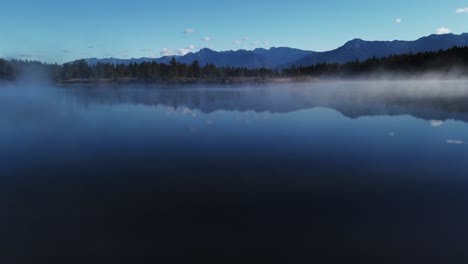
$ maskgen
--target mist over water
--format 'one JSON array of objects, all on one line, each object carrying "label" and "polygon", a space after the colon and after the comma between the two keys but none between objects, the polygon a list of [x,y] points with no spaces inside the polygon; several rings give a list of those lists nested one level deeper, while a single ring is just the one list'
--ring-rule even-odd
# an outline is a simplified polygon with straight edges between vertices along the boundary
[{"label": "mist over water", "polygon": [[366,262],[414,260],[443,262],[460,261],[467,259],[468,233],[467,177],[468,173],[468,84],[464,81],[416,81],[330,81],[306,83],[235,86],[200,85],[138,86],[65,86],[4,84],[0,88],[0,224],[2,256],[6,263],[41,261],[173,261],[211,257],[221,262],[266,262],[293,263],[306,259],[310,262],[336,262],[341,258]]}]

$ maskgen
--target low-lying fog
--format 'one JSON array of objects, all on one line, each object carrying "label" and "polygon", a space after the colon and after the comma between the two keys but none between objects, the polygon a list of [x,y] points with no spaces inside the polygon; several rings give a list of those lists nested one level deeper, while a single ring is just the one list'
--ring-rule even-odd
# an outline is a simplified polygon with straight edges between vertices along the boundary
[{"label": "low-lying fog", "polygon": [[288,112],[318,107],[332,108],[351,118],[369,115],[412,115],[419,118],[444,120],[451,119],[468,121],[468,81],[458,80],[427,80],[393,81],[319,81],[303,83],[266,84],[248,85],[131,85],[69,86],[56,87],[46,84],[34,84],[30,82],[19,84],[0,84],[0,114],[4,120],[14,116],[35,117],[54,115],[62,117],[74,107],[84,107],[94,104],[105,104],[158,105],[176,108],[186,107],[208,113],[220,110],[233,111],[278,112]]}]

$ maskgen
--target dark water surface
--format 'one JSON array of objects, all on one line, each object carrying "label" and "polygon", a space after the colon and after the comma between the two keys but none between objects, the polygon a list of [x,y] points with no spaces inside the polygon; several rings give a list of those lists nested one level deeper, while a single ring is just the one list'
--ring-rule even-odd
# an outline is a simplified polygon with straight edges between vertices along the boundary
[{"label": "dark water surface", "polygon": [[199,259],[228,263],[330,263],[358,261],[362,263],[414,263],[419,262],[464,263],[468,256],[468,82],[457,81],[429,82],[341,82],[247,86],[85,87],[69,87],[55,88],[44,85],[2,85],[0,92],[0,263],[115,263],[119,262],[140,263],[194,262]]}]

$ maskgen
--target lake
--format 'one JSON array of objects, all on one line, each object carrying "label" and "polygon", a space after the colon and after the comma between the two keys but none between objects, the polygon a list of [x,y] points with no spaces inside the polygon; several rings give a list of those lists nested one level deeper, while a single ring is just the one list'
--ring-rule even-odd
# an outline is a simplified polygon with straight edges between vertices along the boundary
[{"label": "lake", "polygon": [[468,81],[370,81],[330,82],[246,85],[242,86],[206,85],[53,87],[45,84],[3,84],[0,88],[0,254],[3,263],[47,262],[56,261],[86,263],[93,261],[145,263],[194,261],[198,259],[214,260],[220,263],[330,263],[359,261],[363,263],[403,263],[430,262],[451,263],[468,259]]}]

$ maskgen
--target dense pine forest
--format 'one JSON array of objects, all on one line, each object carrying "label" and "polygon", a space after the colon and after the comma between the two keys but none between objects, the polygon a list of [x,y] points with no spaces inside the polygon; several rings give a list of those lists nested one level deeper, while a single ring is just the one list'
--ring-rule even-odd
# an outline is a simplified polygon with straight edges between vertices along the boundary
[{"label": "dense pine forest", "polygon": [[305,76],[339,78],[341,77],[346,78],[376,76],[390,74],[403,77],[408,77],[417,76],[428,73],[436,73],[449,75],[455,77],[468,77],[468,47],[454,47],[447,50],[440,50],[436,52],[422,52],[414,54],[393,55],[381,58],[373,58],[363,61],[354,61],[343,64],[333,63],[321,63],[304,67],[294,67],[284,69],[282,73],[288,76]]},{"label": "dense pine forest", "polygon": [[282,77],[297,79],[312,78],[355,78],[381,75],[386,74],[393,74],[403,77],[411,77],[434,72],[459,77],[468,77],[468,47],[454,47],[445,51],[441,50],[436,52],[423,52],[414,54],[394,55],[382,58],[373,58],[363,61],[354,61],[343,64],[335,63],[321,63],[304,67],[291,67],[280,70],[263,68],[255,69],[227,67],[217,67],[213,64],[200,65],[198,61],[188,64],[178,63],[174,57],[169,64],[162,64],[154,62],[132,63],[127,65],[121,64],[117,65],[100,63],[90,66],[84,59],[61,65],[43,63],[36,61],[25,61],[0,59],[0,80],[14,81],[23,78],[44,78],[58,83],[77,82],[87,82],[92,83],[97,82],[132,81],[141,81],[159,83],[202,82],[228,82],[236,78],[247,78],[260,81]]}]

